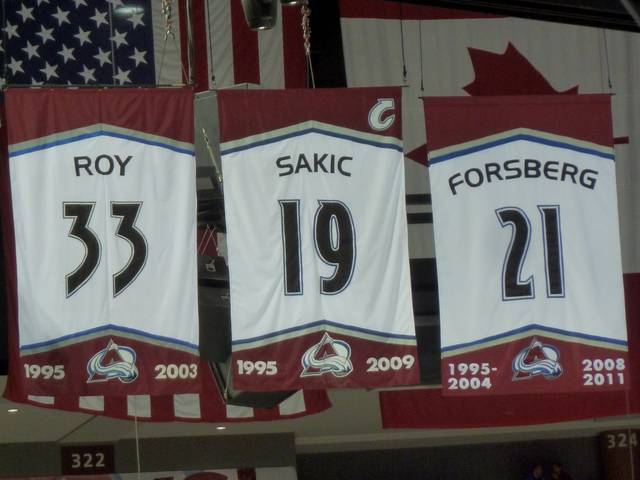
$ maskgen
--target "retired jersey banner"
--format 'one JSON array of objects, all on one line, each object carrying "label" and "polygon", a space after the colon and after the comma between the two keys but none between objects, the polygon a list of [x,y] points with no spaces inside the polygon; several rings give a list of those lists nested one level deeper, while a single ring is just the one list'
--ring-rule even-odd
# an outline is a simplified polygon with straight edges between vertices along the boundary
[{"label": "retired jersey banner", "polygon": [[10,373],[6,396],[14,400],[43,400],[45,404],[64,396],[81,396],[87,401],[113,395],[146,395],[200,392],[197,303],[195,163],[193,153],[193,110],[192,91],[184,89],[127,89],[117,90],[9,89],[6,93],[6,107],[17,287],[17,319],[12,320]]},{"label": "retired jersey banner", "polygon": [[235,388],[249,390],[279,390],[295,388],[376,387],[418,383],[418,365],[409,276],[401,130],[400,92],[399,88],[267,91],[223,91],[218,93],[231,291],[233,381]]},{"label": "retired jersey banner", "polygon": [[460,395],[600,391],[628,389],[627,333],[625,322],[612,132],[609,96],[603,95],[426,98],[425,107],[440,300],[443,393]]}]

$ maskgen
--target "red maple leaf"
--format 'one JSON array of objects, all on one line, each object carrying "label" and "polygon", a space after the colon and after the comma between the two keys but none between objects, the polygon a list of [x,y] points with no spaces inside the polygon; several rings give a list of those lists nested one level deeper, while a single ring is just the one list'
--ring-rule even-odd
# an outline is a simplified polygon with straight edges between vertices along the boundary
[{"label": "red maple leaf", "polygon": [[[578,92],[577,85],[565,91],[557,91],[526,57],[519,52],[510,41],[503,54],[472,48],[468,48],[469,53],[476,76],[473,82],[462,88],[472,96],[490,95],[573,94]],[[409,152],[405,156],[423,165],[427,165],[427,145],[425,144]]]},{"label": "red maple leaf", "polygon": [[547,80],[531,63],[528,59],[517,50],[513,44],[509,43],[504,53],[502,54],[471,48],[468,49],[476,76],[473,82],[462,88],[471,95],[516,95],[537,94],[541,95],[552,94],[574,94],[578,92],[577,85],[565,91],[559,91],[553,88]]}]

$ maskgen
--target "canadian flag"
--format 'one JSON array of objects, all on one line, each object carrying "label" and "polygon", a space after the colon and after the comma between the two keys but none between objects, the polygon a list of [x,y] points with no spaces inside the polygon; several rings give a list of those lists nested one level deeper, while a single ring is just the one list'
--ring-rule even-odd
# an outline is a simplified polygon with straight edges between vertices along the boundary
[{"label": "canadian flag", "polygon": [[[575,93],[612,93],[619,201],[623,265],[624,272],[640,272],[640,226],[639,222],[640,198],[634,185],[640,178],[640,166],[636,160],[640,156],[640,34],[523,19],[493,16],[470,12],[380,0],[340,0],[342,39],[348,87],[403,85],[403,131],[407,193],[427,193],[426,141],[423,110],[419,98],[425,96],[550,94]],[[432,234],[426,227],[409,229],[409,250],[412,257],[435,257]]]}]

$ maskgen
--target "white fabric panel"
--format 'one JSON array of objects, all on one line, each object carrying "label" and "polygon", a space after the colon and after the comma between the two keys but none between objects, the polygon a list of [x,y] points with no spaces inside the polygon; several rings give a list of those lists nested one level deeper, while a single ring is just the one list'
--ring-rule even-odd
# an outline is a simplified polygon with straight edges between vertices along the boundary
[{"label": "white fabric panel", "polygon": [[197,394],[173,394],[174,404],[174,411],[176,418],[201,418],[200,401],[200,396]]},{"label": "white fabric panel", "polygon": [[55,400],[55,397],[49,396],[42,396],[28,395],[28,400],[39,403],[49,405],[53,405]]},{"label": "white fabric panel", "polygon": [[[624,273],[640,272],[640,147],[640,94],[626,95],[615,95],[612,99],[614,114],[614,132],[621,136],[629,136],[629,144],[615,145],[618,194],[618,209],[621,231],[621,240],[623,267]],[[640,80],[640,75],[636,78]]]},{"label": "white fabric panel", "polygon": [[[363,329],[377,332],[386,341],[385,335],[414,335],[406,245],[406,228],[403,181],[404,170],[398,163],[401,158],[397,150],[328,136],[323,133],[307,133],[247,149],[222,155],[224,177],[231,276],[231,310],[234,321],[232,332],[234,342],[273,333],[288,328],[308,328],[299,318],[307,322],[328,319],[352,331]],[[337,268],[321,260],[315,252],[314,238],[306,233],[314,225],[320,199],[339,198],[357,225],[357,257],[346,287],[335,295],[320,295],[322,278],[332,278]],[[293,176],[288,183],[272,181],[278,174],[275,160],[285,152],[306,152],[310,159],[314,153],[328,151],[354,159],[349,165],[351,176],[334,175],[329,179],[313,182],[303,175]],[[284,294],[281,209],[276,199],[299,199],[299,227],[305,234],[301,236],[301,272],[314,272],[302,279],[304,294]],[[384,262],[378,261],[380,245],[389,245]],[[247,171],[253,174],[253,187],[247,191],[246,184]],[[284,311],[295,321],[281,318]],[[367,310],[360,308],[363,301],[369,302]],[[385,196],[374,194],[385,191]],[[257,231],[262,232],[260,236],[253,235]]]},{"label": "white fabric panel", "polygon": [[128,395],[127,398],[127,414],[130,416],[144,417],[148,418],[151,417],[151,401],[149,395]]},{"label": "white fabric panel", "polygon": [[[90,335],[91,329],[110,327],[135,330],[149,338],[158,335],[181,344],[197,345],[199,336],[196,303],[195,228],[195,168],[193,158],[190,154],[147,144],[131,139],[100,135],[93,138],[82,138],[11,157],[12,200],[14,209],[16,245],[24,246],[17,253],[17,272],[19,296],[20,347],[24,348],[37,344]],[[143,233],[145,242],[155,248],[148,248],[144,268],[130,285],[114,298],[112,274],[120,271],[132,256],[130,243],[114,234],[119,226],[119,219],[110,214],[108,198],[134,198],[142,205],[134,224]],[[89,226],[101,243],[101,258],[92,276],[72,295],[65,297],[65,276],[81,264],[87,252],[83,244],[67,235],[74,218],[62,216],[64,202],[89,201],[96,198]],[[124,176],[85,175],[81,184],[67,164],[79,152],[107,151],[132,156]],[[173,230],[169,241],[165,223],[159,221],[168,210],[178,214],[172,221]],[[42,230],[50,232],[48,249],[39,248],[42,238],[34,233]],[[163,245],[170,241],[176,253],[167,261]],[[48,178],[44,188],[34,187],[36,178]],[[161,299],[147,292],[164,292]],[[37,292],[37,297],[27,296],[24,292]],[[192,301],[185,301],[185,295],[191,296]]]},{"label": "white fabric panel", "polygon": [[292,415],[304,412],[306,408],[304,397],[304,394],[302,390],[298,390],[291,396],[280,403],[278,407],[279,409],[280,415]]},{"label": "white fabric panel", "polygon": [[[439,293],[442,325],[441,338],[443,348],[472,342],[533,324],[606,340],[626,341],[626,330],[615,193],[615,167],[613,161],[565,147],[550,146],[535,142],[519,140],[469,153],[432,165],[430,169],[434,199],[434,219],[438,258]],[[591,173],[597,181],[591,188],[565,181],[543,181],[529,178],[494,182],[475,189],[463,184],[456,187],[455,197],[450,188],[452,177],[457,182],[470,169],[481,169],[489,162],[501,164],[507,159],[552,159],[561,165],[569,163]],[[509,223],[501,228],[496,213],[503,208],[516,209],[527,218],[529,229],[525,252],[518,274],[517,282],[530,285],[531,293],[524,301],[505,292],[506,254],[515,242],[514,229]],[[562,293],[545,293],[550,281],[546,266],[547,251],[540,212],[540,206],[557,208],[561,269]],[[552,297],[566,297],[566,301],[559,301]],[[469,238],[473,238],[473,248],[469,247]],[[593,252],[606,252],[606,255],[594,255]]]},{"label": "white fabric panel", "polygon": [[625,273],[640,272],[640,119],[640,34],[607,31],[605,36],[609,53],[608,57],[612,85],[611,92],[615,93],[612,98],[614,127],[614,135],[618,137],[629,137],[629,143],[616,145],[616,163],[623,266]]},{"label": "white fabric panel", "polygon": [[79,396],[79,407],[85,409],[93,410],[98,411],[104,411],[104,396]]},{"label": "white fabric panel", "polygon": [[261,87],[271,89],[284,88],[284,71],[283,48],[282,10],[279,1],[278,6],[279,10],[276,24],[274,28],[258,32],[259,52],[260,78],[260,83]]},{"label": "white fabric panel", "polygon": [[[206,11],[208,15],[208,20],[207,35],[211,34],[211,41],[207,43],[207,50],[209,62],[209,88],[215,88],[234,84],[233,55],[230,0],[206,0]],[[213,76],[216,80],[211,80]]]},{"label": "white fabric panel", "polygon": [[226,405],[227,418],[251,418],[254,416],[254,412],[253,408],[233,405]]},{"label": "white fabric panel", "polygon": [[165,27],[166,23],[164,14],[162,12],[162,1],[152,1],[152,13],[154,48],[154,56],[157,84],[182,84],[182,64],[180,46],[180,19],[178,13],[177,5],[174,4],[172,15],[172,21],[174,38],[169,37],[165,44],[166,29]]}]

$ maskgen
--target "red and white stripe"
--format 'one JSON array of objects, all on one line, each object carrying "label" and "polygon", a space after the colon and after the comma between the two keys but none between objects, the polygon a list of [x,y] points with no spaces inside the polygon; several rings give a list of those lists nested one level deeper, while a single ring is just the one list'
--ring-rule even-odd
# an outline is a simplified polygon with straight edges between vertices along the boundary
[{"label": "red and white stripe", "polygon": [[[273,29],[256,32],[249,29],[245,20],[241,0],[206,0],[202,2],[192,2],[192,19],[194,51],[194,71],[196,91],[219,88],[242,83],[258,84],[264,88],[302,88],[306,86],[306,67],[303,44],[300,7],[281,7],[278,2],[279,13],[277,24]],[[181,47],[183,64],[187,64],[187,41],[185,0],[179,2]]]},{"label": "red and white stripe", "polygon": [[206,394],[177,394],[164,396],[134,395],[119,397],[89,396],[74,397],[28,396],[23,402],[36,406],[101,415],[122,419],[135,419],[156,422],[176,421],[221,423],[228,422],[266,421],[296,418],[324,411],[331,406],[326,391],[298,391],[272,409],[243,407],[232,405],[226,405],[218,391],[212,391]]}]

